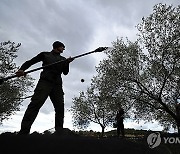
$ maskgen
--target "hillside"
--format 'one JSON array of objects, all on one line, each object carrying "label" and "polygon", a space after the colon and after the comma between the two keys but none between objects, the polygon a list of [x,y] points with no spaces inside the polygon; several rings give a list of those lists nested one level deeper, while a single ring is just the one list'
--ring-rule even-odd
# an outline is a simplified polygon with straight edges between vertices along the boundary
[{"label": "hillside", "polygon": [[98,137],[99,132],[73,132],[66,129],[65,133],[61,135],[53,134],[48,134],[46,131],[46,134],[40,134],[35,132],[27,136],[19,136],[15,133],[9,133],[7,132],[0,135],[0,143],[1,147],[0,150],[2,154],[18,153],[19,154],[23,153],[24,154],[46,154],[65,153],[69,154],[74,153],[82,153],[105,154],[115,154],[119,153],[123,154],[124,153],[129,154],[134,153],[141,154],[157,154],[161,153],[166,154],[173,153],[173,154],[177,153],[178,154],[180,149],[180,146],[176,144],[171,145],[169,144],[163,144],[153,149],[149,148],[146,140],[148,131],[126,130],[126,137],[122,139],[123,138],[118,138],[114,136],[115,131],[106,132],[103,138]]}]

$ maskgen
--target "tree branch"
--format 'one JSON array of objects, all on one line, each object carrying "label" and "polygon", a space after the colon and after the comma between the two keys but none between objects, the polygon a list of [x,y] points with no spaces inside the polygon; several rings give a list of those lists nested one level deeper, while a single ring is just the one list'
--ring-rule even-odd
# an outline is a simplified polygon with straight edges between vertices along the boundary
[{"label": "tree branch", "polygon": [[[172,71],[166,76],[166,74],[162,85],[162,86],[160,90],[158,98],[161,98],[162,93],[165,86],[166,82],[168,79],[172,74],[174,72],[176,61],[175,61],[173,65]],[[164,68],[166,67],[162,64],[164,67]]]},{"label": "tree branch", "polygon": [[141,90],[143,94],[144,93],[147,94],[149,97],[155,100],[158,100],[158,97],[154,96],[143,84],[136,80],[133,81],[138,85],[138,86]]},{"label": "tree branch", "polygon": [[173,114],[175,113],[171,111],[168,106],[164,103],[163,103],[161,98],[159,98],[158,101],[163,107],[164,110],[168,113],[177,121],[177,117],[176,114]]}]

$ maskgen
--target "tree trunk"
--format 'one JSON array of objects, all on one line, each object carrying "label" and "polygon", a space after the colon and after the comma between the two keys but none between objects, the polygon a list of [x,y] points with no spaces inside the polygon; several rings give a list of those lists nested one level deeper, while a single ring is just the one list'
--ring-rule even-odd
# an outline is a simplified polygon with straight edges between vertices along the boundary
[{"label": "tree trunk", "polygon": [[101,137],[104,137],[104,132],[105,128],[102,124],[101,126],[102,130],[101,135]]}]

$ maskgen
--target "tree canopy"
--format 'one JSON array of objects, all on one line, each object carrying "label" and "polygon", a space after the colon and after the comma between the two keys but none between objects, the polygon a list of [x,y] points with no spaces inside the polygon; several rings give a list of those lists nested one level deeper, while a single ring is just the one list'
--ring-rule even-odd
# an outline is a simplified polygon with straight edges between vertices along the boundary
[{"label": "tree canopy", "polygon": [[[8,80],[2,84],[0,86],[0,123],[1,125],[3,120],[7,119],[17,111],[20,109],[20,105],[23,100],[24,99],[19,99],[23,97],[24,97],[29,90],[29,88],[33,86],[32,78],[29,76],[28,76],[25,78],[21,77]],[[0,45],[0,76],[1,78],[6,77],[15,73],[18,69],[15,62],[14,61],[16,57],[17,59],[17,53],[21,45],[20,43],[16,44],[16,43],[9,41],[5,41],[7,42],[1,42]]]},{"label": "tree canopy", "polygon": [[73,125],[79,128],[87,128],[91,122],[98,124],[99,124],[102,129],[102,137],[104,134],[105,128],[108,126],[112,126],[112,122],[114,122],[116,112],[114,115],[111,105],[108,101],[108,98],[102,98],[104,97],[100,94],[99,93],[98,89],[92,84],[91,84],[86,93],[82,92],[80,92],[80,96],[78,97],[74,97],[73,100],[73,105],[71,108],[71,110],[73,114]]},{"label": "tree canopy", "polygon": [[[112,43],[113,47],[112,51],[106,51],[107,58],[100,62],[99,66],[96,69],[98,74],[93,81],[100,98],[103,98],[103,104],[108,99],[107,103],[104,105],[110,104],[112,112],[116,110],[118,105],[122,106],[127,112],[126,114],[136,121],[142,120],[149,121],[156,120],[167,130],[171,127],[178,128],[176,127],[180,121],[176,113],[176,107],[178,98],[180,98],[180,42],[180,6],[175,7],[160,3],[153,7],[153,13],[147,17],[143,17],[141,23],[136,26],[139,31],[138,38],[134,43],[128,40],[118,39]],[[77,109],[77,114],[80,112]]]}]

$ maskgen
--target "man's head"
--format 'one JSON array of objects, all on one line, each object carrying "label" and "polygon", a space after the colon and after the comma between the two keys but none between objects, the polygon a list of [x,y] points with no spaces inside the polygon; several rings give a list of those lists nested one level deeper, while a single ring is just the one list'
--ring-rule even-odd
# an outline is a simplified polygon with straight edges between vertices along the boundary
[{"label": "man's head", "polygon": [[55,41],[52,45],[55,52],[62,53],[63,51],[64,49],[65,51],[65,46],[62,42],[58,41]]}]

